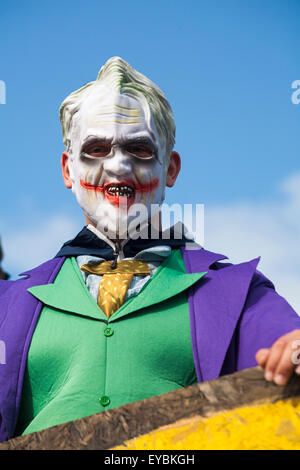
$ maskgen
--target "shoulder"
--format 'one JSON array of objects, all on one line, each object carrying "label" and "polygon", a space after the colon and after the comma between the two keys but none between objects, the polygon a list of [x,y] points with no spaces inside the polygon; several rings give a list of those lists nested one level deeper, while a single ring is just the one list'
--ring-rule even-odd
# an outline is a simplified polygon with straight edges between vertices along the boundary
[{"label": "shoulder", "polygon": [[229,297],[232,299],[237,298],[241,301],[254,294],[255,298],[264,295],[268,292],[275,292],[274,284],[263,274],[257,268],[261,257],[235,264],[228,261],[227,257],[223,255],[203,249],[195,250],[187,250],[183,249],[182,252],[187,272],[189,273],[203,271],[207,273],[204,278],[205,280],[202,287],[206,281],[205,288],[213,294],[222,291],[225,299]]},{"label": "shoulder", "polygon": [[28,288],[37,285],[47,284],[53,282],[61,267],[65,259],[64,257],[60,257],[51,259],[32,269],[23,272],[18,275],[22,277],[15,280],[0,280],[0,298],[1,300],[9,296],[14,296],[23,291],[27,291]]},{"label": "shoulder", "polygon": [[250,275],[251,279],[255,275],[264,277],[256,268],[260,260],[260,257],[235,264],[228,261],[228,257],[222,254],[206,250],[204,248],[198,249],[194,249],[182,248],[182,253],[187,272],[198,272],[199,270],[206,271],[209,277],[216,278],[231,276],[235,277],[235,275],[241,276]]}]

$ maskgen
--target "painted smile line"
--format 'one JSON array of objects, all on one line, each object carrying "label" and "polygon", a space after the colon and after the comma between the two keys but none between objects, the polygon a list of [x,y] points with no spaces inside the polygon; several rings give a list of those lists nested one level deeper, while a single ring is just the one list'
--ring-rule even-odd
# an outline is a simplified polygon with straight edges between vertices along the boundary
[{"label": "painted smile line", "polygon": [[118,205],[121,203],[125,203],[129,206],[133,204],[135,197],[135,193],[148,193],[156,189],[159,185],[159,178],[154,178],[149,182],[145,184],[140,184],[138,185],[130,181],[114,182],[109,182],[102,186],[94,185],[90,183],[80,180],[80,184],[84,189],[88,190],[92,190],[96,192],[104,192],[104,196],[113,204]]},{"label": "painted smile line", "polygon": [[80,185],[84,188],[88,190],[92,190],[98,192],[103,192],[103,191],[112,193],[113,192],[121,192],[123,187],[123,192],[132,192],[133,196],[135,192],[140,193],[144,193],[151,192],[159,186],[159,178],[154,178],[149,182],[145,184],[136,184],[130,181],[115,182],[107,183],[102,186],[94,185],[90,183],[80,180]]}]

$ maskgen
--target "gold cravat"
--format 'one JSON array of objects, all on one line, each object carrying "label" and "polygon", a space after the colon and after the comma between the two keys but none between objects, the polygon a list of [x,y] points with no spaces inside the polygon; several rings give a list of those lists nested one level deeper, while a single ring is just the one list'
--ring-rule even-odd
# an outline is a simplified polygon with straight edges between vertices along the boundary
[{"label": "gold cravat", "polygon": [[150,274],[150,269],[147,263],[139,260],[122,260],[117,262],[116,268],[112,269],[112,261],[105,261],[98,264],[86,264],[81,266],[81,270],[87,273],[93,274],[102,275],[99,288],[98,297],[98,304],[99,306],[108,318],[123,305],[126,293],[132,280],[133,275],[146,275]]}]

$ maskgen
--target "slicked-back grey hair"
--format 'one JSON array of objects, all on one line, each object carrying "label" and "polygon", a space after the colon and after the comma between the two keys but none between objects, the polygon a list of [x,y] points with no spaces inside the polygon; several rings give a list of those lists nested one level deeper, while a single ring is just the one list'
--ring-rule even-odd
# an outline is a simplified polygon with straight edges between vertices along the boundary
[{"label": "slicked-back grey hair", "polygon": [[166,141],[166,163],[167,163],[175,142],[175,123],[173,113],[171,107],[163,93],[158,87],[145,76],[134,69],[125,61],[119,57],[111,57],[99,71],[96,81],[88,83],[68,96],[61,105],[59,114],[62,128],[64,146],[69,150],[70,146],[70,134],[72,126],[72,120],[75,113],[79,111],[81,105],[84,100],[90,93],[93,87],[102,84],[117,92],[139,99],[144,109],[145,101],[148,106],[148,112],[145,113],[148,124],[152,115],[159,133],[165,137]]}]

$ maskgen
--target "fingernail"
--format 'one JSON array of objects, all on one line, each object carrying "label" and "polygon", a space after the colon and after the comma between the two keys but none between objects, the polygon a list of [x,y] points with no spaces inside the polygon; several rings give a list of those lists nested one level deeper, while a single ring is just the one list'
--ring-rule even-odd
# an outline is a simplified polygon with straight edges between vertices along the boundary
[{"label": "fingernail", "polygon": [[268,355],[269,354],[268,351],[266,351],[260,354],[260,356],[261,360],[265,359]]},{"label": "fingernail", "polygon": [[275,376],[274,381],[275,383],[279,385],[283,385],[285,382],[285,377],[283,375],[279,374]]},{"label": "fingernail", "polygon": [[271,371],[267,371],[265,374],[265,379],[268,381],[272,381],[273,377],[273,373]]}]

